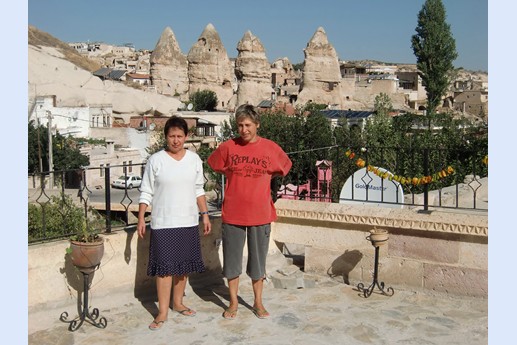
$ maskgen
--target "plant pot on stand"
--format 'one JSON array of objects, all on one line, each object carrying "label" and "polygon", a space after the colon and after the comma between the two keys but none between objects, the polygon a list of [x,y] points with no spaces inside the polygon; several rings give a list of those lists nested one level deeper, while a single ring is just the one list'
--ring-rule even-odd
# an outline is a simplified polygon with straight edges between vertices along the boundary
[{"label": "plant pot on stand", "polygon": [[67,320],[68,314],[66,311],[61,314],[60,319],[61,321],[69,323],[69,331],[75,331],[82,325],[85,320],[91,324],[99,328],[105,328],[107,325],[107,321],[105,317],[99,317],[99,311],[97,308],[93,308],[91,314],[89,311],[88,299],[89,281],[89,275],[99,268],[104,252],[104,240],[102,237],[96,236],[93,240],[85,242],[86,241],[70,240],[70,247],[68,251],[74,266],[82,273],[83,277],[84,287],[82,309],[79,316],[72,320]]},{"label": "plant pot on stand", "polygon": [[70,246],[71,250],[70,254],[72,262],[77,268],[81,272],[90,274],[96,270],[99,266],[104,253],[104,240],[102,237],[98,237],[97,239],[92,242],[84,242],[80,241],[70,240]]},{"label": "plant pot on stand", "polygon": [[369,297],[372,293],[375,287],[377,287],[383,295],[391,296],[395,293],[392,287],[388,287],[386,291],[384,289],[384,282],[378,282],[378,275],[379,253],[379,247],[384,246],[387,242],[389,238],[387,230],[383,229],[375,229],[370,230],[370,234],[365,238],[370,241],[372,245],[375,248],[374,269],[373,283],[366,289],[363,283],[358,283],[357,288],[363,293],[365,298]]}]

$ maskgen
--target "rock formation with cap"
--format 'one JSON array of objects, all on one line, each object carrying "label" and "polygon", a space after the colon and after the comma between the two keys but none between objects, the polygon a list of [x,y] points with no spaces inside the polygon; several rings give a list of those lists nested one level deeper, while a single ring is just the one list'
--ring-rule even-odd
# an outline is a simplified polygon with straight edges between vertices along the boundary
[{"label": "rock formation with cap", "polygon": [[151,68],[150,71],[152,82],[159,94],[174,96],[178,96],[183,100],[188,99],[188,90],[189,86],[188,79],[188,66],[187,57],[182,53],[171,27],[166,27],[162,33],[150,57]]},{"label": "rock formation with cap", "polygon": [[233,82],[235,77],[233,69],[233,65],[228,57],[227,52],[214,26],[210,22],[205,28],[195,44],[191,48],[187,56],[188,64],[189,94],[192,95],[195,91],[210,90],[216,93],[218,100],[218,109],[226,109],[229,101],[233,94]]},{"label": "rock formation with cap", "polygon": [[316,31],[304,50],[305,55],[301,90],[298,96],[297,104],[304,104],[310,101],[316,103],[330,105],[335,104],[342,108],[343,100],[341,89],[341,76],[338,58],[335,49],[329,42],[326,33],[321,26]]},{"label": "rock formation with cap", "polygon": [[247,103],[256,106],[263,100],[270,100],[274,91],[271,85],[271,70],[270,65],[267,59],[264,47],[260,40],[249,31],[247,31],[237,45],[238,54],[235,65],[235,73],[238,83],[236,106]]}]

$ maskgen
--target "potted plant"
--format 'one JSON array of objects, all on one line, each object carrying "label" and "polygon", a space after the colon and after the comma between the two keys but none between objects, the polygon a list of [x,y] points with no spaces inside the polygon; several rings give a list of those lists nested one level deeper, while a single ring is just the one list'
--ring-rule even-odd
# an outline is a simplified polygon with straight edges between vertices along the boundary
[{"label": "potted plant", "polygon": [[70,241],[70,247],[67,248],[67,252],[70,256],[73,264],[82,272],[86,273],[90,273],[96,270],[99,266],[104,253],[104,239],[98,233],[87,218],[85,218],[81,221],[80,226],[75,235],[71,236]]},{"label": "potted plant", "polygon": [[372,245],[375,247],[381,246],[387,243],[389,237],[388,235],[388,231],[384,229],[379,229],[373,228],[375,229],[370,230],[370,235],[366,238],[371,241]]},{"label": "potted plant", "polygon": [[70,237],[70,247],[66,249],[73,265],[82,273],[83,279],[82,301],[79,302],[79,316],[72,320],[68,320],[68,314],[65,310],[61,315],[59,319],[64,322],[69,323],[69,331],[76,331],[83,323],[87,318],[89,323],[99,328],[105,328],[108,320],[104,317],[99,317],[99,310],[94,307],[90,313],[88,291],[89,293],[90,276],[99,266],[104,253],[104,239],[99,234],[87,216],[82,215],[76,225],[71,227],[76,230],[76,233]]}]

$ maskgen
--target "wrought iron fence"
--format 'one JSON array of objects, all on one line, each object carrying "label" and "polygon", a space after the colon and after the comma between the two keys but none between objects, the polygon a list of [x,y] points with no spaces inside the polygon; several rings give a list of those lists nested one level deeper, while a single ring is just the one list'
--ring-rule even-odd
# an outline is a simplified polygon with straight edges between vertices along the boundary
[{"label": "wrought iron fence", "polygon": [[435,207],[454,209],[488,211],[488,203],[486,199],[488,164],[486,152],[471,150],[453,150],[422,148],[378,147],[358,147],[346,149],[338,146],[327,147],[288,153],[293,163],[293,167],[288,175],[282,179],[278,179],[273,183],[274,197],[279,198],[340,203],[353,203],[376,204],[394,207],[422,207],[424,211]]},{"label": "wrought iron fence", "polygon": [[[424,211],[434,207],[455,209],[488,210],[487,200],[483,200],[487,186],[488,167],[486,153],[471,151],[448,151],[440,149],[406,149],[385,147],[345,149],[336,145],[287,153],[294,164],[288,176],[272,179],[272,197],[319,202],[375,204],[396,207],[421,207]],[[136,225],[137,221],[139,190],[128,185],[116,190],[112,186],[113,178],[118,176],[143,175],[144,163],[127,165],[94,167],[73,170],[45,172],[29,175],[29,243],[70,237],[76,232],[77,222],[85,217],[91,220],[99,232],[110,233],[114,227],[124,227]],[[220,208],[224,182],[216,184],[217,198],[211,205],[211,210],[217,212]],[[209,182],[208,175],[205,171],[205,181]]]},{"label": "wrought iron fence", "polygon": [[[117,178],[120,174],[126,178],[133,175],[142,176],[144,163],[136,164],[86,168],[71,170],[50,171],[29,175],[29,220],[28,225],[29,243],[69,237],[77,232],[78,223],[84,219],[88,219],[98,232],[110,233],[113,227],[137,224],[132,213],[138,210],[138,202],[139,194],[138,189],[128,184],[118,191],[112,187],[113,177]],[[114,172],[120,172],[116,176],[112,176]]]}]

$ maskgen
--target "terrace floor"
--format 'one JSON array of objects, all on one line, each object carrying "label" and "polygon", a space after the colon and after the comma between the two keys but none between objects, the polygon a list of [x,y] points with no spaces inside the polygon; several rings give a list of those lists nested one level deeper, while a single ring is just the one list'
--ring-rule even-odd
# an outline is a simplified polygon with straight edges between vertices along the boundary
[{"label": "terrace floor", "polygon": [[[40,306],[29,309],[29,326],[28,343],[33,345],[96,344],[122,345],[135,344],[295,344],[299,345],[336,344],[465,344],[488,344],[488,300],[484,298],[458,297],[426,292],[414,292],[395,289],[395,294],[390,297],[378,294],[376,289],[369,298],[365,298],[353,287],[326,277],[318,277],[314,288],[288,289],[275,288],[272,282],[266,282],[264,290],[264,303],[271,314],[270,319],[259,319],[252,314],[253,293],[249,278],[243,274],[239,294],[241,302],[236,320],[225,320],[222,316],[224,306],[228,304],[228,291],[223,278],[211,279],[211,284],[191,282],[187,285],[185,304],[198,311],[196,317],[186,317],[170,310],[168,322],[158,331],[151,331],[147,328],[158,308],[151,295],[148,301],[135,298],[133,291],[110,291],[103,296],[90,295],[90,307],[99,309],[100,315],[106,318],[108,322],[106,329],[99,329],[86,322],[76,332],[69,332],[67,324],[60,321],[59,317],[63,311],[67,311],[71,318],[77,315],[76,299],[72,298],[65,304]],[[380,278],[389,287],[389,279]],[[372,282],[364,282],[367,287]]]}]

